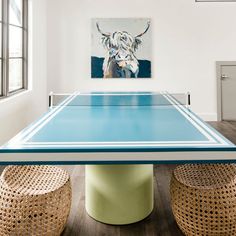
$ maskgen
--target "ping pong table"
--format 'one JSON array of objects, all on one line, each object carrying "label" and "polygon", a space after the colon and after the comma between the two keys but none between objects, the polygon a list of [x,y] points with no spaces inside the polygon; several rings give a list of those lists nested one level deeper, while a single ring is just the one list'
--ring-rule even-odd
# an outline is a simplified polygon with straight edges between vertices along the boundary
[{"label": "ping pong table", "polygon": [[76,92],[69,95],[50,95],[52,105],[47,112],[35,122],[22,131],[6,144],[0,148],[0,164],[86,164],[86,209],[90,216],[102,222],[113,224],[124,224],[131,223],[141,220],[151,213],[153,206],[153,164],[165,163],[214,162],[236,162],[236,146],[211,127],[190,110],[186,103],[182,102],[176,95],[165,92],[156,93],[150,92],[104,92],[82,93]]}]

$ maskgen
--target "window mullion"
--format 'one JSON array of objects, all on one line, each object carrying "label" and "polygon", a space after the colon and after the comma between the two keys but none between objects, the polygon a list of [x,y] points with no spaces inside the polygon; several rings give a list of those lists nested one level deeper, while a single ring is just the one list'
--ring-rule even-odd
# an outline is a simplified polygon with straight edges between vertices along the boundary
[{"label": "window mullion", "polygon": [[3,95],[4,97],[8,95],[8,74],[8,17],[9,19],[8,13],[9,1],[7,0],[3,0],[3,10],[2,15],[3,19],[3,23],[2,27],[3,27],[2,31],[3,35],[2,40],[2,66],[3,84]]},{"label": "window mullion", "polygon": [[22,55],[23,59],[22,64],[22,84],[24,89],[25,87],[25,61],[24,63],[25,57],[25,29],[24,31],[25,25],[25,1],[23,0],[22,3],[23,4],[22,11],[23,13],[22,22],[23,20],[22,24],[23,28],[22,33]]},{"label": "window mullion", "polygon": [[23,0],[23,46],[22,48],[23,52],[22,56],[23,54],[23,87],[26,89],[28,89],[28,0]]},{"label": "window mullion", "polygon": [[6,16],[7,14],[6,21],[6,93],[8,97],[9,93],[9,10],[10,0],[5,0],[7,1],[6,8],[7,8],[6,11]]}]

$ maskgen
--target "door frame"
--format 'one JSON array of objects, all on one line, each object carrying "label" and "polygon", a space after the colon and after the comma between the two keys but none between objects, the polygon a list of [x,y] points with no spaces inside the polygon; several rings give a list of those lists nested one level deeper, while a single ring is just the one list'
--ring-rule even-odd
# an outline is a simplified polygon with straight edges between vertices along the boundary
[{"label": "door frame", "polygon": [[217,85],[217,119],[218,121],[222,121],[222,88],[221,71],[221,67],[224,66],[236,66],[236,61],[216,61],[216,69]]}]

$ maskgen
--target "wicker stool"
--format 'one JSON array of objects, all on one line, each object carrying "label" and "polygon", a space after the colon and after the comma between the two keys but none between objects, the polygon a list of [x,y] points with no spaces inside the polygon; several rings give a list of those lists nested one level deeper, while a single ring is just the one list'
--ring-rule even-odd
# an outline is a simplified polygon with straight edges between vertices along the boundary
[{"label": "wicker stool", "polygon": [[36,236],[48,235],[52,236],[61,234],[65,226],[69,214],[71,203],[71,188],[69,175],[62,169],[52,166],[7,166],[0,177],[0,235],[20,235],[28,236],[32,235]]},{"label": "wicker stool", "polygon": [[173,213],[177,223],[183,233],[189,236],[219,236],[217,235],[226,236],[232,236],[236,235],[236,165],[231,164],[223,165],[224,164],[200,165],[195,164],[191,165],[183,165],[176,168],[173,174],[171,182],[171,201]]}]

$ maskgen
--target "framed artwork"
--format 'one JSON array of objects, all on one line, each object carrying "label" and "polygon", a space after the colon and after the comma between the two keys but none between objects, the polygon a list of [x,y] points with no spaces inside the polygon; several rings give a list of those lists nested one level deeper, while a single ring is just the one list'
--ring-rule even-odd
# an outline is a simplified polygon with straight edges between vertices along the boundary
[{"label": "framed artwork", "polygon": [[151,54],[152,50],[151,29],[151,20],[148,18],[94,18],[91,22],[91,39],[92,43],[91,58],[91,78],[104,79],[118,78],[122,79],[135,78],[133,79],[142,78],[151,78]]}]

